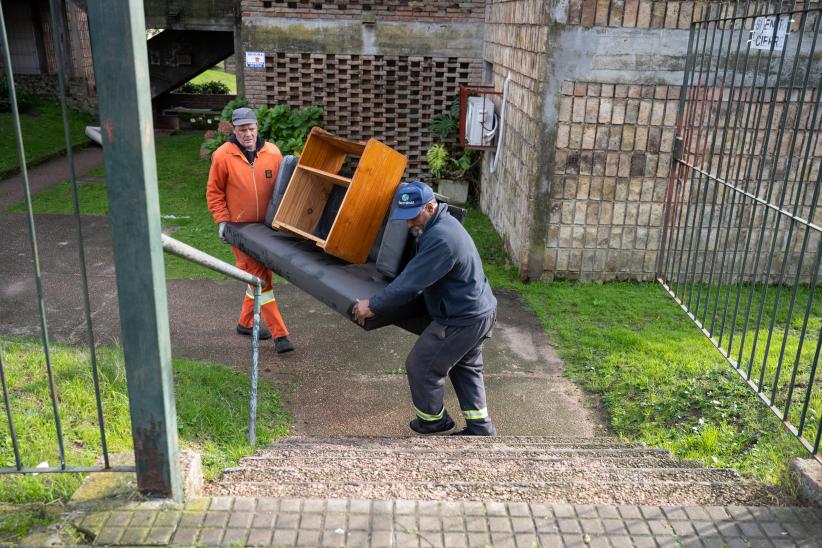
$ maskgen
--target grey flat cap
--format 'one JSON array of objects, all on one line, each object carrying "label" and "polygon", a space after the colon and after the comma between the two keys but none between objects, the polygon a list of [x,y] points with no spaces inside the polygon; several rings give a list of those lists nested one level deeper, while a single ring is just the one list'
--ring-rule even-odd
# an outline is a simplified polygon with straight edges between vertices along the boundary
[{"label": "grey flat cap", "polygon": [[251,124],[256,124],[257,122],[256,116],[254,111],[250,108],[242,107],[234,110],[232,114],[232,125],[237,126]]}]

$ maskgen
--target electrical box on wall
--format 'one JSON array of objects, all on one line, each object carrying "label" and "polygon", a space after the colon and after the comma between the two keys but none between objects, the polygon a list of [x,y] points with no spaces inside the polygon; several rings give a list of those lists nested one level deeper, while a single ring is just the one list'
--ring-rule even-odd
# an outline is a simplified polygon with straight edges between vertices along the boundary
[{"label": "electrical box on wall", "polygon": [[488,146],[492,145],[496,128],[496,122],[494,118],[494,103],[489,100],[486,97],[476,96],[468,98],[468,102],[466,115],[465,134],[466,146],[470,147],[475,146]]},{"label": "electrical box on wall", "polygon": [[460,84],[460,145],[466,148],[485,149],[493,149],[498,127],[498,120],[495,114],[495,106],[492,100],[494,95],[501,95],[501,93],[494,90],[493,86],[472,86]]}]

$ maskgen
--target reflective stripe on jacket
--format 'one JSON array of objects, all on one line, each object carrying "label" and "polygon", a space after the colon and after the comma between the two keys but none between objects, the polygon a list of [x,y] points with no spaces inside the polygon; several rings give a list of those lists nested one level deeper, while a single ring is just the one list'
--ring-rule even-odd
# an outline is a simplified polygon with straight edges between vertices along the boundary
[{"label": "reflective stripe on jacket", "polygon": [[282,159],[282,155],[276,145],[266,142],[259,151],[252,167],[244,155],[233,142],[225,142],[212,155],[206,194],[207,204],[215,223],[228,222],[259,222],[264,220],[266,209],[272,193],[276,176]]}]

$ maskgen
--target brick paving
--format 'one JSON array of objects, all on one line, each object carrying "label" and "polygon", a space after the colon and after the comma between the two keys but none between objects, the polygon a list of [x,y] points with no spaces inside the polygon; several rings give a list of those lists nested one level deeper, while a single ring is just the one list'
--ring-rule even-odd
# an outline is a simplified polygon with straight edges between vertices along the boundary
[{"label": "brick paving", "polygon": [[155,502],[131,503],[116,509],[86,514],[78,519],[77,526],[95,536],[95,545],[248,546],[379,546],[417,547],[438,546],[452,547],[615,546],[686,546],[769,547],[822,546],[822,509],[797,507],[593,505],[537,504],[522,502],[445,502],[435,501],[215,497],[195,499],[183,505]]}]

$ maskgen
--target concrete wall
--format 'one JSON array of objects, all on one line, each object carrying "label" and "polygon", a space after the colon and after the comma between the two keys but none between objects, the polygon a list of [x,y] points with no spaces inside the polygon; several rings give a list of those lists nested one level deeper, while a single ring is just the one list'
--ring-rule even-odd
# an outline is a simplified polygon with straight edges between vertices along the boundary
[{"label": "concrete wall", "polygon": [[442,1],[410,2],[387,0],[365,3],[336,0],[332,2],[242,0],[242,50],[265,52],[265,69],[244,68],[245,96],[255,104],[287,103],[292,106],[321,105],[325,110],[325,125],[330,131],[350,139],[378,138],[408,156],[410,163],[405,177],[429,177],[424,155],[435,139],[427,128],[433,116],[445,112],[458,91],[459,82],[474,83],[481,80],[485,0],[474,0],[457,4]]},{"label": "concrete wall", "polygon": [[144,0],[144,8],[147,28],[164,29],[230,31],[234,30],[234,22],[237,11],[239,0]]}]

